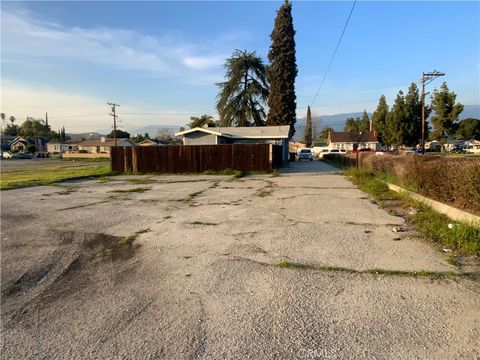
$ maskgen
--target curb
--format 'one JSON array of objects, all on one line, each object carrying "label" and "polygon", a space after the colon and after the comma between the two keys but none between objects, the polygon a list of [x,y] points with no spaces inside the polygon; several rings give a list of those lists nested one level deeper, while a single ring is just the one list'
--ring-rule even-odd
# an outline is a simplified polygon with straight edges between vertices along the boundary
[{"label": "curb", "polygon": [[480,216],[474,215],[465,211],[461,210],[437,201],[431,199],[405,189],[399,186],[386,182],[385,182],[390,190],[400,193],[404,193],[410,196],[414,199],[423,203],[427,205],[438,212],[447,216],[453,220],[461,222],[470,224],[474,226],[480,227]]}]

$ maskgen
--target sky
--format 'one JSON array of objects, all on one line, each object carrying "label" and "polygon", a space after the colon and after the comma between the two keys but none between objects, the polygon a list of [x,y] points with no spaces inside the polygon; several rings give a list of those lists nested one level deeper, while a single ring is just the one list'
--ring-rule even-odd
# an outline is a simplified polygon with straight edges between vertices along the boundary
[{"label": "sky", "polygon": [[[220,1],[80,2],[55,2],[51,1],[19,2],[1,1],[1,111],[22,121],[28,116],[44,119],[46,111],[53,130],[65,126],[67,132],[111,131],[112,122],[107,101],[121,104],[117,109],[121,128],[128,129],[149,125],[180,126],[187,124],[190,117],[208,113],[218,119],[215,107],[218,87],[214,84],[223,81],[225,61],[235,49],[255,51],[266,63],[275,15],[282,1]],[[329,72],[316,100],[312,102],[323,78],[353,3],[349,1],[293,1],[293,7],[298,75],[296,81],[297,117],[305,117],[307,105],[311,105],[314,116],[375,110],[380,95],[384,93],[390,106],[399,90],[406,91],[411,82],[419,83],[422,73],[436,69],[445,72],[445,76],[429,85],[427,91],[431,92],[445,80],[462,104],[480,104],[480,3],[476,1],[464,2],[434,2],[358,1]]]}]

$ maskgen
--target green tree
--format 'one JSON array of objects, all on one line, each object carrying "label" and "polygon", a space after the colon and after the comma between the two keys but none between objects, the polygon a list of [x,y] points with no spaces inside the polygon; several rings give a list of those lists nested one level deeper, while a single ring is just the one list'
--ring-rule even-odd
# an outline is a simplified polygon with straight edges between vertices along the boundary
[{"label": "green tree", "polygon": [[480,120],[475,118],[467,118],[460,121],[458,125],[458,128],[455,134],[455,139],[461,139],[468,140],[473,139],[480,140]]},{"label": "green tree", "polygon": [[40,119],[35,119],[28,116],[24,123],[19,127],[18,134],[19,135],[31,142],[35,142],[36,138],[43,138],[49,140],[56,138],[58,134],[51,130],[49,125],[46,124],[44,120]]},{"label": "green tree", "polygon": [[454,92],[450,92],[445,81],[441,86],[440,90],[435,89],[431,101],[431,108],[434,110],[435,114],[432,118],[432,123],[434,127],[434,132],[432,133],[432,137],[440,141],[444,141],[453,136],[457,129],[457,122],[459,114],[463,111],[464,106],[459,103],[455,103],[456,99],[456,95]]},{"label": "green tree", "polygon": [[195,128],[196,127],[203,127],[206,125],[209,127],[213,127],[218,126],[216,122],[214,120],[213,116],[207,115],[202,115],[199,117],[193,117],[195,116],[190,117],[190,123],[186,125],[191,129]]},{"label": "green tree", "polygon": [[109,138],[113,138],[115,137],[114,134],[116,134],[116,136],[117,140],[119,138],[125,138],[129,139],[130,137],[130,133],[118,129],[115,131],[115,133],[113,129],[106,137]]},{"label": "green tree", "polygon": [[296,115],[296,104],[295,81],[297,74],[295,43],[294,37],[295,33],[292,15],[292,3],[286,0],[277,12],[273,30],[270,37],[272,42],[268,56],[270,63],[267,73],[267,77],[270,84],[270,94],[268,98],[269,111],[267,121],[267,125],[290,125],[290,138],[294,135],[295,131]]},{"label": "green tree", "polygon": [[321,130],[319,138],[324,141],[327,141],[329,132],[334,132],[334,129],[331,127],[325,127]]},{"label": "green tree", "polygon": [[304,142],[307,148],[310,148],[312,145],[312,118],[311,113],[310,106],[308,106],[307,109],[306,123],[304,137]]},{"label": "green tree", "polygon": [[362,117],[358,123],[358,131],[361,132],[366,132],[370,130],[370,120],[367,112],[364,110]]},{"label": "green tree", "polygon": [[[422,134],[422,101],[416,84],[412,82],[405,97],[406,122],[404,126],[405,135],[404,133],[405,145],[413,146],[421,142]],[[426,120],[429,117],[431,110],[429,106],[425,106],[425,129],[426,137],[428,134],[428,124]]]},{"label": "green tree", "polygon": [[397,95],[396,99],[391,111],[387,115],[386,121],[385,144],[390,145],[399,146],[405,144],[405,127],[407,115],[406,110],[405,102],[405,98],[401,90]]},{"label": "green tree", "polygon": [[384,94],[380,96],[379,103],[376,109],[371,118],[373,130],[377,131],[379,140],[381,144],[385,143],[386,120],[389,110]]},{"label": "green tree", "polygon": [[7,124],[5,129],[4,132],[5,135],[18,136],[20,130],[18,125],[14,124]]},{"label": "green tree", "polygon": [[265,125],[265,118],[266,116],[264,106],[268,98],[269,90],[268,84],[266,78],[266,69],[262,59],[253,52],[235,50],[231,58],[229,58],[224,66],[226,70],[225,81],[217,84],[220,88],[218,96],[217,109],[220,116],[220,124],[223,126],[260,126]]},{"label": "green tree", "polygon": [[358,124],[357,120],[356,120],[352,117],[348,117],[345,122],[344,131],[351,132],[357,132],[359,131]]}]

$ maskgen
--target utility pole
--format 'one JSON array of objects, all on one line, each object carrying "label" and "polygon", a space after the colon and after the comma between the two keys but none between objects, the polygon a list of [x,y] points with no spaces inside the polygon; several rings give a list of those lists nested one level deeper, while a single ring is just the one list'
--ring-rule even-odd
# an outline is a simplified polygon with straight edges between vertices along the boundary
[{"label": "utility pole", "polygon": [[446,74],[435,70],[434,71],[425,73],[425,71],[422,75],[422,96],[421,94],[422,100],[422,139],[421,143],[422,149],[422,154],[425,154],[425,86],[436,78],[444,75]]},{"label": "utility pole", "polygon": [[114,124],[114,146],[117,146],[116,127],[116,117],[117,119],[118,115],[116,115],[116,106],[120,106],[119,104],[111,103],[107,102],[107,104],[111,106],[112,111],[109,115],[113,116]]}]

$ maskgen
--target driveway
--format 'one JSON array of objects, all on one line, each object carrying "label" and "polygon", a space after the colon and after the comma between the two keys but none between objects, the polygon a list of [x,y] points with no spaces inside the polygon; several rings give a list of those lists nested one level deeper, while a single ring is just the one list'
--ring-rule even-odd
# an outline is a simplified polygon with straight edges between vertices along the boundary
[{"label": "driveway", "polygon": [[316,174],[325,173],[340,173],[340,170],[324,161],[320,160],[314,160],[312,161],[301,161],[289,162],[287,166],[280,169],[280,173],[284,174],[295,173],[308,173],[313,174],[318,173]]},{"label": "driveway", "polygon": [[[403,226],[403,219],[389,215],[341,175],[324,173],[308,175],[255,176],[236,180],[226,176],[185,176],[115,177],[108,181],[84,181],[52,186],[2,191],[1,231],[2,289],[2,359],[58,358],[193,359],[459,359],[474,359],[480,357],[480,284],[472,279],[456,276],[461,270],[448,263],[441,253],[409,232],[398,233],[391,230]],[[453,274],[443,278],[417,275],[421,270]],[[295,164],[316,167],[329,170],[323,162]]]}]

